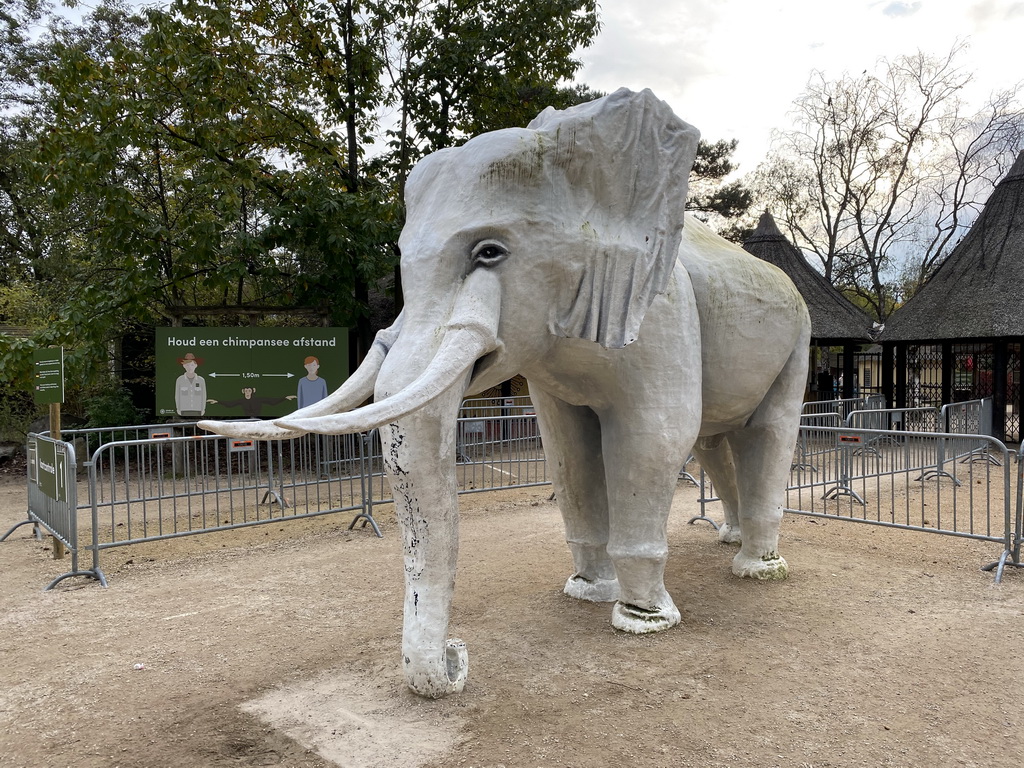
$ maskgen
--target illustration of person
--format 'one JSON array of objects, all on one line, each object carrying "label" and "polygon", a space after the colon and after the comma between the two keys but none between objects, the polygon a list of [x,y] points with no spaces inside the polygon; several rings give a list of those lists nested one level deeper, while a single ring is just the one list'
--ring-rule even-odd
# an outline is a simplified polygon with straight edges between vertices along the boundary
[{"label": "illustration of person", "polygon": [[318,358],[314,356],[307,356],[303,363],[308,375],[298,380],[297,400],[297,408],[302,408],[325,398],[328,394],[326,381],[318,376],[317,372],[320,366]]},{"label": "illustration of person", "polygon": [[175,386],[175,402],[177,415],[184,417],[200,417],[204,415],[207,399],[207,394],[205,380],[195,372],[197,367],[203,363],[203,359],[195,356],[192,352],[188,352],[182,357],[177,359],[177,363],[183,366],[184,373],[177,378]]},{"label": "illustration of person", "polygon": [[248,418],[259,418],[264,405],[275,405],[288,400],[295,400],[297,396],[291,395],[280,397],[255,397],[256,387],[245,387],[241,390],[242,398],[231,400],[222,400],[208,399],[207,403],[214,404],[218,403],[225,408],[232,408],[241,406],[243,414]]}]

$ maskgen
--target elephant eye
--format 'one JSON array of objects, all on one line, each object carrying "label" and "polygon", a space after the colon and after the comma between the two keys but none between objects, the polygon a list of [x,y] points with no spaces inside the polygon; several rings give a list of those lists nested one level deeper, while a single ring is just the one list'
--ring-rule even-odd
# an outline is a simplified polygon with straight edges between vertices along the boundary
[{"label": "elephant eye", "polygon": [[485,240],[477,244],[473,250],[472,257],[474,264],[486,267],[494,266],[504,260],[508,255],[508,250],[501,243],[491,240]]}]

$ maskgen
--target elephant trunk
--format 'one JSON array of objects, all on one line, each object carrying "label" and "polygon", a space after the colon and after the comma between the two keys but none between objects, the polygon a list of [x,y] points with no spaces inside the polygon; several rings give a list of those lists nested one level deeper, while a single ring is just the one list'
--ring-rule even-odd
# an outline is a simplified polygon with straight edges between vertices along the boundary
[{"label": "elephant trunk", "polygon": [[461,691],[468,672],[468,655],[464,644],[447,636],[454,587],[458,549],[458,513],[455,471],[455,415],[462,397],[462,386],[452,387],[432,403],[401,422],[390,424],[380,429],[385,465],[391,482],[396,511],[403,535],[405,582],[403,646],[403,666],[406,682],[415,693],[432,699]]},{"label": "elephant trunk", "polygon": [[456,427],[459,408],[479,359],[500,347],[497,336],[501,299],[496,272],[479,268],[464,280],[446,320],[438,324],[418,318],[406,324],[379,375],[376,387],[378,402],[348,414],[321,418],[314,427],[304,422],[301,428],[334,432],[358,430],[379,426],[385,466],[391,483],[396,512],[403,534],[405,581],[403,668],[407,684],[416,693],[433,699],[462,690],[468,671],[468,654],[463,642],[447,638],[458,553],[458,507],[455,469]]}]

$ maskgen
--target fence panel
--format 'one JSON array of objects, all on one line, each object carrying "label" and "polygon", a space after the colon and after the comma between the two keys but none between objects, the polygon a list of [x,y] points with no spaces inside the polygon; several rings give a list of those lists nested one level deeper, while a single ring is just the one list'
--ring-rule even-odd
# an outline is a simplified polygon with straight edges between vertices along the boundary
[{"label": "fence panel", "polygon": [[835,414],[842,420],[846,419],[851,412],[868,409],[874,409],[885,408],[886,404],[884,396],[880,395],[868,395],[863,397],[818,401],[805,402],[802,407],[802,418],[828,416]]},{"label": "fence panel", "polygon": [[[66,443],[69,498],[64,507],[48,507],[30,476],[30,522],[38,521],[61,539],[76,557],[81,548],[93,551],[93,570],[68,574],[93,576],[106,584],[98,562],[103,548],[348,511],[354,513],[350,528],[361,520],[379,534],[372,507],[393,502],[385,476],[378,433],[330,436],[308,435],[288,441],[257,442],[196,433],[193,423],[110,430],[79,430],[68,434],[75,445],[95,446],[89,462],[89,502],[79,507],[75,493],[74,444]],[[982,434],[863,429],[857,426],[895,422],[903,426],[936,420],[935,409],[878,409],[879,397],[806,404],[787,491],[786,512],[870,523],[1003,543],[1004,557],[992,566],[1000,580],[1004,565],[1019,565],[1024,491],[1024,474],[1018,474],[1018,504],[1012,508],[1007,451],[1001,442]],[[526,398],[468,402],[458,418],[456,475],[459,494],[550,483],[535,414]],[[943,409],[939,421],[984,429],[986,402],[978,401]],[[82,508],[89,509],[91,544],[80,548],[75,514]],[[708,504],[718,501],[702,470],[701,518]],[[34,457],[42,444],[57,442],[34,435],[28,449]]]},{"label": "fence panel", "polygon": [[933,407],[909,407],[911,408],[877,409],[867,409],[851,411],[844,421],[844,425],[855,429],[894,430],[921,432],[934,432],[941,431],[942,420],[939,408]]},{"label": "fence panel", "polygon": [[[823,427],[807,431],[800,439],[814,449],[805,451],[800,467],[794,467],[787,495],[786,511],[791,513],[856,521],[1002,543],[1004,553],[1011,550],[1016,535],[1011,517],[1011,495],[1007,448],[989,436]],[[980,452],[996,460],[982,463],[968,460]]]},{"label": "fence panel", "polygon": [[941,427],[944,431],[967,434],[978,434],[991,435],[993,431],[993,402],[992,397],[944,405],[941,409]]},{"label": "fence panel", "polygon": [[[995,571],[998,584],[1006,565],[1020,566],[1020,547],[1024,525],[1024,469],[1018,468],[1017,505],[1012,504],[1008,452],[1004,444],[987,435],[870,430],[813,425],[801,427],[787,491],[785,511],[793,514],[859,522],[974,539],[1002,544],[1003,553],[985,569]],[[709,479],[701,469],[701,514],[690,521],[708,520],[708,505],[720,502]],[[973,460],[980,455],[987,459],[983,463]]]},{"label": "fence panel", "polygon": [[74,446],[69,442],[57,440],[45,435],[29,434],[27,440],[27,482],[28,512],[27,519],[14,525],[0,539],[4,540],[16,529],[27,524],[43,528],[55,539],[54,547],[63,546],[71,555],[71,570],[55,578],[45,589],[51,589],[62,580],[75,576],[85,576],[97,579],[107,586],[94,555],[92,569],[82,569],[79,564],[80,550],[78,524],[77,460]]}]

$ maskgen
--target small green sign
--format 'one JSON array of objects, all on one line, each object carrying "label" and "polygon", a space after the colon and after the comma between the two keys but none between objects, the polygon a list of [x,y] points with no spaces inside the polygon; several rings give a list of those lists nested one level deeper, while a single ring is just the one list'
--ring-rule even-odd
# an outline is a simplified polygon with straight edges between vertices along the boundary
[{"label": "small green sign", "polygon": [[59,502],[67,502],[67,460],[66,447],[54,441],[37,438],[35,456],[36,483],[48,497]]},{"label": "small green sign", "polygon": [[175,416],[187,419],[212,418],[271,418],[285,415],[321,399],[339,386],[348,376],[348,331],[344,328],[159,328],[156,339],[157,413],[160,417]]},{"label": "small green sign", "polygon": [[34,365],[34,377],[33,390],[35,402],[39,404],[58,404],[63,402],[64,396],[64,359],[62,347],[49,347],[35,350],[33,355]]}]

